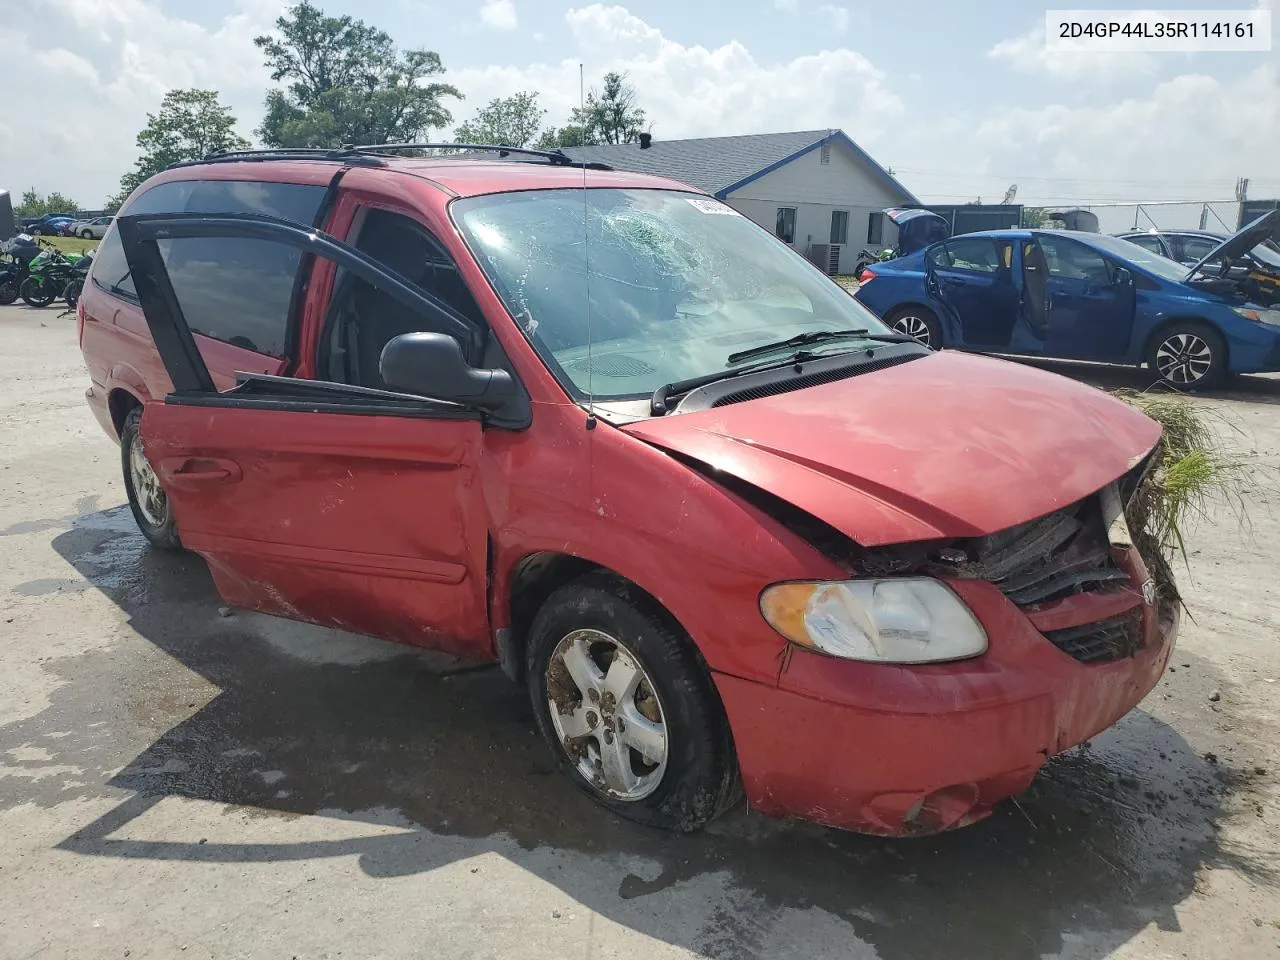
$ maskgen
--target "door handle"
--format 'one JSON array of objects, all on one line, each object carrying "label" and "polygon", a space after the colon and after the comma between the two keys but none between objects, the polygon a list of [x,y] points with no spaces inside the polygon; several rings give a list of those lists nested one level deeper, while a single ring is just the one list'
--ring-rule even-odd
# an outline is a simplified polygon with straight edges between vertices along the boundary
[{"label": "door handle", "polygon": [[192,457],[180,457],[163,460],[159,465],[160,474],[171,484],[180,486],[205,484],[219,482],[235,482],[240,480],[243,474],[239,465],[233,461],[225,459]]}]

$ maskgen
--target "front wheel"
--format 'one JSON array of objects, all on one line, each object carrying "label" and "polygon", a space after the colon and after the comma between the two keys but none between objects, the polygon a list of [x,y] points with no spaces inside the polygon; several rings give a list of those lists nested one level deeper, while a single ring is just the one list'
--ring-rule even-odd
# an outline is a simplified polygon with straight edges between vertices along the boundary
[{"label": "front wheel", "polygon": [[63,290],[62,297],[68,308],[72,310],[76,309],[83,287],[83,281],[77,279],[69,282]]},{"label": "front wheel", "polygon": [[935,314],[926,308],[914,306],[908,306],[899,309],[890,314],[886,322],[894,332],[910,336],[925,346],[935,350],[942,349],[941,327]]},{"label": "front wheel", "polygon": [[722,811],[734,795],[737,782],[735,758],[727,722],[709,676],[687,635],[646,594],[612,575],[592,574],[561,587],[542,605],[530,629],[527,662],[528,687],[537,723],[559,766],[576,786],[611,811],[639,823],[682,831],[696,830]]},{"label": "front wheel", "polygon": [[144,453],[140,432],[143,407],[137,406],[130,411],[125,420],[120,437],[123,477],[129,504],[137,525],[144,536],[154,546],[169,550],[182,549],[171,507],[155,473]]},{"label": "front wheel", "polygon": [[28,277],[19,288],[19,295],[26,304],[35,308],[43,308],[53,302],[57,298],[57,293],[50,284],[43,283],[38,277]]},{"label": "front wheel", "polygon": [[91,230],[86,229],[81,231],[80,236],[83,239],[89,240],[93,238],[93,234]]},{"label": "front wheel", "polygon": [[1222,382],[1226,375],[1226,347],[1221,335],[1207,324],[1195,322],[1176,323],[1157,333],[1148,346],[1147,363],[1163,384],[1179,391],[1194,391],[1214,387]]}]

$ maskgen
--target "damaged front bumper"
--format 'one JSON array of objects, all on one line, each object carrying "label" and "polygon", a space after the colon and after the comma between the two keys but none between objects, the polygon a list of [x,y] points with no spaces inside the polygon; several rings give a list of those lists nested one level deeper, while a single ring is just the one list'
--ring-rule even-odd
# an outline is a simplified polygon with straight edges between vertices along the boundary
[{"label": "damaged front bumper", "polygon": [[[841,660],[793,648],[775,688],[720,674],[715,679],[734,734],[744,786],[753,807],[769,815],[798,817],[832,826],[881,835],[927,834],[966,825],[986,817],[998,802],[1026,788],[1046,759],[1086,740],[1115,723],[1148,693],[1163,673],[1179,626],[1176,603],[1159,603],[1150,590],[1146,570],[1135,550],[1116,550],[1115,561],[1128,574],[1126,587],[1072,595],[1032,609],[1022,608],[990,581],[958,579],[947,581],[985,627],[991,644],[983,657],[953,663],[906,667]],[[1098,658],[1099,644],[1115,653]]]}]

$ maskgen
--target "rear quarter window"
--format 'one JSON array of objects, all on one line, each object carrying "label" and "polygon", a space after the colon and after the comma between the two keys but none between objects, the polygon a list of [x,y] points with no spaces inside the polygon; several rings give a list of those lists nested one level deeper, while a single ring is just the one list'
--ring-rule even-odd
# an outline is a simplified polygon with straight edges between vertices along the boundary
[{"label": "rear quarter window", "polygon": [[[191,331],[256,352],[281,357],[288,351],[291,305],[302,253],[291,247],[262,240],[231,238],[191,238],[159,243],[178,300]],[[190,181],[170,181],[149,189],[121,211],[121,215],[156,213],[253,213],[310,225],[314,222],[327,190],[321,185],[242,181]],[[136,302],[136,294],[116,229],[113,224],[100,245],[92,271],[92,282],[108,292]]]}]

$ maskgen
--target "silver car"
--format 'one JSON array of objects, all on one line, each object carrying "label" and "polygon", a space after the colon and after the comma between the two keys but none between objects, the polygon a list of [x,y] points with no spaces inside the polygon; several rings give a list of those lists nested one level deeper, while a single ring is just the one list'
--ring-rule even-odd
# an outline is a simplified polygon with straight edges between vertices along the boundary
[{"label": "silver car", "polygon": [[71,225],[66,232],[70,235],[87,239],[102,239],[113,220],[114,216],[103,216],[91,220],[79,221]]}]

